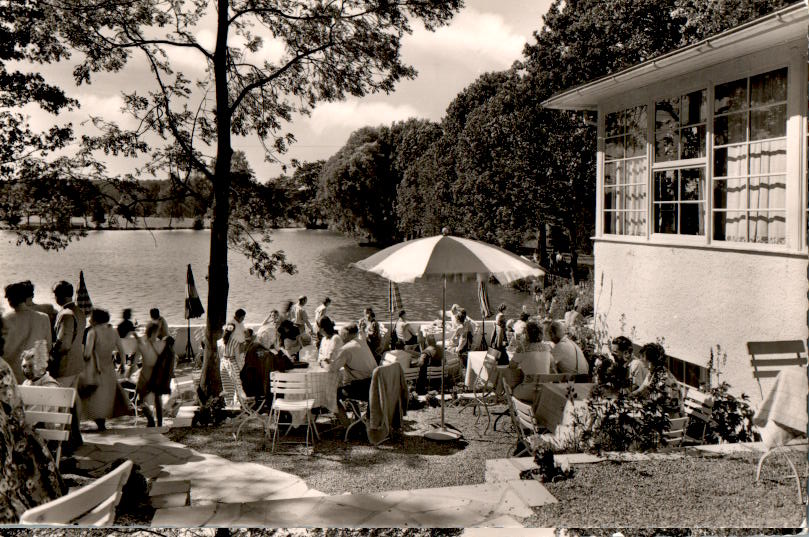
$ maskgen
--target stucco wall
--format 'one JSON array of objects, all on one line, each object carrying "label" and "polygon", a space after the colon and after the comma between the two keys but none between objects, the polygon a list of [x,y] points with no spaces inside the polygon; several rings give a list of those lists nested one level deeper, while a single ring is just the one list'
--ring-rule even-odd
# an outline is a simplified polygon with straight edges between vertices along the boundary
[{"label": "stucco wall", "polygon": [[736,393],[746,392],[755,403],[761,399],[752,375],[745,343],[754,340],[807,339],[807,257],[771,255],[706,248],[693,248],[595,241],[595,294],[597,315],[603,316],[611,337],[623,333],[629,336],[634,326],[637,343],[643,344],[664,336],[667,355],[704,366],[708,363],[710,349],[718,344],[728,352],[727,364],[722,371],[723,378],[730,383]]}]

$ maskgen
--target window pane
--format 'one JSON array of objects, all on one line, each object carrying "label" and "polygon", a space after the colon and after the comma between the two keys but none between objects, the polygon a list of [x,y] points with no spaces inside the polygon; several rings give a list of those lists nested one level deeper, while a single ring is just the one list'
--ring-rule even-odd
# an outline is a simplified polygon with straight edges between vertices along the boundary
[{"label": "window pane", "polygon": [[645,144],[645,135],[648,127],[647,123],[646,108],[645,105],[626,110],[625,115],[626,132],[631,132],[636,134],[642,138]]},{"label": "window pane", "polygon": [[775,140],[770,142],[750,143],[750,164],[749,169],[751,175],[759,174],[778,173],[786,173],[786,140]]},{"label": "window pane", "polygon": [[715,114],[719,114],[731,111],[743,109],[747,106],[747,79],[742,79],[715,86],[715,102],[714,106]]},{"label": "window pane", "polygon": [[646,139],[645,134],[632,132],[626,136],[626,157],[629,158],[644,156],[646,153]]},{"label": "window pane", "polygon": [[749,186],[750,192],[750,209],[785,209],[786,205],[785,199],[786,189],[786,176],[766,176],[764,177],[751,177]]},{"label": "window pane", "polygon": [[700,90],[689,94],[683,97],[682,106],[682,125],[690,125],[698,123],[702,123],[706,121],[706,90]]},{"label": "window pane", "polygon": [[729,211],[727,212],[714,212],[714,240],[741,242],[746,242],[746,213],[738,211]]},{"label": "window pane", "polygon": [[679,124],[679,108],[680,102],[678,98],[657,101],[655,109],[655,161],[660,162],[679,159],[678,138],[677,131]]},{"label": "window pane", "polygon": [[785,211],[770,211],[768,212],[751,212],[749,216],[749,238],[750,242],[770,244],[785,244]]},{"label": "window pane", "polygon": [[631,212],[624,213],[624,221],[626,228],[626,234],[637,236],[644,234],[646,225],[645,211],[641,212]]},{"label": "window pane", "polygon": [[645,185],[648,181],[647,176],[647,163],[645,158],[643,159],[638,159],[626,161],[624,165],[625,167],[625,178],[623,182],[624,184],[631,183],[641,183]]},{"label": "window pane", "polygon": [[616,187],[605,187],[604,194],[604,209],[609,210],[618,208],[617,201],[617,196],[618,196]]},{"label": "window pane", "polygon": [[654,233],[668,233],[673,234],[677,233],[676,224],[677,226],[677,210],[678,206],[674,203],[666,203],[662,204],[655,204],[654,227]]},{"label": "window pane", "polygon": [[760,140],[769,138],[782,137],[786,135],[786,103],[768,108],[751,111],[751,116],[750,120],[751,124],[750,137],[751,140]]},{"label": "window pane", "polygon": [[683,203],[679,205],[680,215],[680,220],[679,233],[687,235],[700,235],[704,234],[704,211],[702,203]]},{"label": "window pane", "polygon": [[628,209],[639,210],[645,209],[646,205],[646,185],[639,185],[626,186],[626,203]]},{"label": "window pane", "polygon": [[614,212],[604,212],[604,234],[617,234],[617,225],[618,213]]},{"label": "window pane", "polygon": [[605,159],[610,160],[619,159],[624,157],[624,139],[621,135],[621,137],[610,138],[606,139],[605,144]]},{"label": "window pane", "polygon": [[618,169],[623,163],[606,163],[604,166],[604,185],[612,185],[616,184],[617,180],[618,173]]},{"label": "window pane", "polygon": [[654,201],[677,201],[677,172],[672,170],[655,172],[654,176],[655,180],[655,194]]},{"label": "window pane", "polygon": [[731,176],[729,177],[747,175],[746,144],[716,149],[714,151],[714,177],[720,177]]},{"label": "window pane", "polygon": [[783,68],[778,70],[751,77],[750,81],[751,101],[751,106],[754,107],[770,103],[785,101],[787,97],[787,68]]},{"label": "window pane", "polygon": [[656,132],[655,139],[655,162],[664,162],[678,159],[679,148],[677,132],[675,131]]},{"label": "window pane", "polygon": [[747,209],[747,178],[738,179],[714,180],[714,195],[713,204],[714,208],[733,209]]},{"label": "window pane", "polygon": [[680,200],[685,201],[700,201],[704,199],[704,168],[692,168],[680,170]]},{"label": "window pane", "polygon": [[606,136],[613,136],[621,134],[625,131],[623,131],[622,118],[623,112],[615,112],[606,115]]},{"label": "window pane", "polygon": [[742,142],[746,141],[746,130],[747,112],[741,112],[715,118],[714,123],[714,145],[720,145]]},{"label": "window pane", "polygon": [[681,149],[682,153],[680,158],[686,159],[689,158],[700,158],[706,155],[705,143],[706,135],[706,129],[704,125],[689,127],[681,129]]}]

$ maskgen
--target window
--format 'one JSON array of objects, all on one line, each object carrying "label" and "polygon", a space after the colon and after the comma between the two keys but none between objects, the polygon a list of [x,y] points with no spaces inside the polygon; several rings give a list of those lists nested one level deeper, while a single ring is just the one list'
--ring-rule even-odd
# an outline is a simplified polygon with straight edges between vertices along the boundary
[{"label": "window", "polygon": [[713,240],[722,241],[786,244],[786,126],[787,68],[715,86],[713,137]]},{"label": "window", "polygon": [[705,235],[706,134],[707,102],[707,90],[699,90],[685,95],[659,100],[655,104],[655,119],[653,193],[653,233],[691,235]]},{"label": "window", "polygon": [[629,235],[645,235],[646,233],[648,173],[647,145],[647,121],[646,106],[640,106],[606,115],[606,136],[605,145],[603,230],[604,234]]}]

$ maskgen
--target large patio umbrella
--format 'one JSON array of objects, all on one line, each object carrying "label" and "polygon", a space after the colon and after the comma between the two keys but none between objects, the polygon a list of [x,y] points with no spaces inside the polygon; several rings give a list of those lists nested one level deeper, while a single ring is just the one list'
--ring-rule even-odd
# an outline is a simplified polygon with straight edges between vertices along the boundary
[{"label": "large patio umbrella", "polygon": [[[413,282],[417,279],[441,278],[442,282],[442,312],[446,310],[446,277],[472,278],[494,276],[502,285],[528,276],[540,276],[545,273],[537,265],[501,248],[483,242],[449,235],[448,229],[444,228],[441,235],[408,241],[386,248],[365,259],[354,264],[360,269],[372,272],[398,283]],[[439,440],[460,438],[459,434],[453,431],[448,431],[445,424],[443,370],[445,361],[442,361],[441,406],[440,430],[433,431],[424,436]],[[446,340],[445,318],[442,314],[442,341]]]},{"label": "large patio umbrella", "polygon": [[191,342],[190,319],[201,317],[205,312],[196,288],[192,270],[191,264],[187,265],[186,287],[185,310],[185,317],[187,320],[187,331],[186,360],[193,360],[193,347]]}]

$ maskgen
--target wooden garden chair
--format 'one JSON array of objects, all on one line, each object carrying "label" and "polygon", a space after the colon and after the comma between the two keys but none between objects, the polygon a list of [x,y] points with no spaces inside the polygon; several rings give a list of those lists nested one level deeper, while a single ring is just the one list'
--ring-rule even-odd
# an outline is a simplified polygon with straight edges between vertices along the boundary
[{"label": "wooden garden chair", "polygon": [[525,453],[533,456],[539,448],[539,443],[540,431],[532,410],[530,406],[514,397],[506,379],[501,379],[508,408],[509,413],[514,428],[517,432],[517,444],[513,456],[518,457]]},{"label": "wooden garden chair", "polygon": [[[684,413],[688,419],[683,440],[689,442],[703,444],[705,435],[708,425],[715,423],[712,418],[714,400],[710,395],[702,392],[692,387],[688,387],[684,389],[683,404]],[[702,432],[699,438],[689,435],[689,431],[693,431],[693,425],[698,422],[702,424]]]},{"label": "wooden garden chair", "polygon": [[229,360],[225,360],[225,369],[233,384],[235,398],[239,406],[240,414],[235,417],[233,423],[234,428],[238,422],[237,430],[232,436],[237,440],[242,428],[248,423],[255,420],[263,425],[266,438],[267,430],[267,421],[265,416],[259,413],[267,401],[263,401],[258,407],[255,407],[255,398],[246,395],[242,386],[241,380],[239,375],[235,368],[236,364]]},{"label": "wooden garden chair", "polygon": [[71,429],[72,417],[71,412],[76,402],[76,390],[72,388],[28,386],[17,386],[24,406],[25,419],[44,440],[56,442],[55,462],[58,469],[61,456],[62,442],[69,439]]},{"label": "wooden garden chair", "polygon": [[807,362],[805,342],[801,340],[782,340],[784,341],[752,342],[747,342],[747,348],[750,355],[754,378],[757,382],[762,400],[764,397],[761,381],[762,378],[775,378],[783,367],[806,366]]},{"label": "wooden garden chair", "polygon": [[132,461],[126,461],[111,472],[91,483],[75,490],[62,497],[28,510],[23,513],[20,520],[20,525],[69,525],[92,526],[112,526],[115,520],[115,510],[121,498],[123,488],[129,477],[133,465]]},{"label": "wooden garden chair", "polygon": [[314,398],[310,397],[309,381],[306,373],[284,373],[273,371],[270,374],[271,389],[273,397],[269,421],[269,427],[273,429],[272,444],[272,451],[274,451],[278,434],[278,428],[282,425],[279,414],[283,411],[288,412],[305,411],[307,426],[305,441],[307,451],[308,451],[310,434],[314,433],[313,440],[319,436],[312,410],[315,402]]}]

